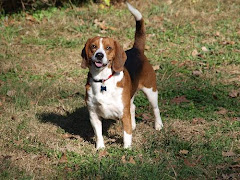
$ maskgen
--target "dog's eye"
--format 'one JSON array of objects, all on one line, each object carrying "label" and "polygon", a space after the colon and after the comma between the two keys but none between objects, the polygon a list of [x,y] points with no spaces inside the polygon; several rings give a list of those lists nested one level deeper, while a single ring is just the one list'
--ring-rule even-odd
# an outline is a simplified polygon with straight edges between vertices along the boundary
[{"label": "dog's eye", "polygon": [[92,44],[91,47],[91,49],[96,49],[98,47],[96,45]]},{"label": "dog's eye", "polygon": [[113,49],[109,46],[107,46],[106,50],[110,50]]}]

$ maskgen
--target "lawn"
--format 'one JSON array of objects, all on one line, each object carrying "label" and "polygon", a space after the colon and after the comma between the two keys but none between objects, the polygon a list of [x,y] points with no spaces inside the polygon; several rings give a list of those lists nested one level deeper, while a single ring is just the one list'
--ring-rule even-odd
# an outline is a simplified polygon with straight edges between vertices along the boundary
[{"label": "lawn", "polygon": [[128,11],[124,4],[113,5],[109,7],[97,4],[88,3],[80,7],[75,6],[44,9],[40,10],[10,14],[1,14],[0,29],[0,179],[159,179],[240,179],[240,17],[240,0],[183,0],[179,1],[163,0],[153,0],[147,1],[139,0],[129,2],[141,11],[145,20],[147,35],[147,44],[145,48],[145,53],[156,70],[159,95],[159,106],[164,125],[163,129],[159,132],[154,130],[154,121],[150,106],[143,93],[139,92],[135,100],[136,107],[137,126],[133,134],[133,146],[131,150],[123,150],[122,129],[122,123],[109,120],[103,120],[103,132],[106,145],[106,150],[96,151],[95,146],[95,139],[84,100],[87,70],[81,69],[81,51],[87,39],[99,35],[112,37],[120,42],[125,50],[131,47],[133,43],[135,27],[134,19]]}]

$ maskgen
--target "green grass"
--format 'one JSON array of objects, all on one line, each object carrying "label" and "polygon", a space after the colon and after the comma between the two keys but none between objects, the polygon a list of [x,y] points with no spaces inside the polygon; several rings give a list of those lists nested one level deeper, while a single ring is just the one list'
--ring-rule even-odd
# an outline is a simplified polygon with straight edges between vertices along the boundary
[{"label": "green grass", "polygon": [[[109,36],[117,40],[127,49],[133,41],[135,28],[135,22],[125,6],[114,6],[102,8],[95,4],[87,4],[83,7],[63,8],[52,8],[9,15],[1,15],[0,30],[0,164],[0,179],[152,179],[239,179],[240,127],[240,94],[236,97],[230,97],[231,92],[239,90],[240,80],[239,9],[240,1],[225,1],[187,0],[170,2],[150,1],[139,1],[139,8],[145,19],[147,35],[147,47],[145,53],[153,65],[160,65],[156,71],[159,97],[159,105],[164,125],[163,131],[155,132],[152,110],[144,94],[140,91],[135,99],[136,109],[137,127],[133,134],[133,145],[132,150],[123,150],[122,129],[121,123],[108,120],[103,121],[103,132],[106,145],[106,149],[101,151],[95,151],[95,140],[84,99],[87,70],[81,69],[81,51],[87,39],[96,35]],[[102,30],[94,21],[103,22],[107,29]],[[201,72],[197,76],[194,71]],[[180,101],[175,100],[180,97]]]}]

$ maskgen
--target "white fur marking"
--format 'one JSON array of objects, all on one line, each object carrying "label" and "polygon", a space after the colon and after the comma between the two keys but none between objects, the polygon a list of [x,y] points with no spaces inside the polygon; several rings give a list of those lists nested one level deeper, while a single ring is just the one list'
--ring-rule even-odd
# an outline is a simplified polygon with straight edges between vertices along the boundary
[{"label": "white fur marking", "polygon": [[161,130],[163,126],[158,105],[158,91],[153,92],[152,88],[145,88],[145,87],[141,89],[146,95],[153,108],[153,110],[155,118],[155,129],[157,130]]},{"label": "white fur marking", "polygon": [[135,8],[127,2],[126,3],[129,10],[135,18],[136,21],[140,21],[142,18],[142,14]]},{"label": "white fur marking", "polygon": [[[117,87],[117,82],[121,81],[123,77],[123,72],[119,72],[121,73],[115,73],[111,78],[106,81],[105,81],[104,85],[105,85],[107,90],[102,92],[100,91],[102,83],[96,83],[91,80],[90,81],[91,86],[87,92],[88,94],[88,99],[87,103],[89,108],[89,111],[94,111],[101,117],[105,119],[112,119],[117,120],[121,118],[122,118],[123,113],[123,109],[122,94],[123,88],[119,87]],[[106,79],[109,75],[104,77],[102,76],[108,74],[110,68],[105,68],[105,69],[94,76],[95,75],[92,75],[94,79]]]},{"label": "white fur marking", "polygon": [[102,60],[103,65],[104,64],[107,64],[108,62],[107,55],[104,49],[103,42],[102,44],[103,38],[100,38],[100,42],[98,50],[96,51],[92,57],[93,62],[94,61],[97,61],[96,54],[98,53],[102,53],[104,56]]},{"label": "white fur marking", "polygon": [[124,148],[131,148],[132,138],[132,134],[129,134],[124,131],[124,138],[123,136],[124,142]]}]

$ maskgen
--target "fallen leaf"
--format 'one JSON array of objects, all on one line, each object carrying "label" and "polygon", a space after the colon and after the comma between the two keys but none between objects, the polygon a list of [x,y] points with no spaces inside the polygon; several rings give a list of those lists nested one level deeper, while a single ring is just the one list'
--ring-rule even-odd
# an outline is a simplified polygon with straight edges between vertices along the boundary
[{"label": "fallen leaf", "polygon": [[154,65],[153,67],[154,71],[159,70],[160,69],[160,65]]},{"label": "fallen leaf", "polygon": [[219,37],[220,36],[220,32],[218,31],[216,31],[215,36]]},{"label": "fallen leaf", "polygon": [[102,4],[100,4],[99,7],[100,9],[104,9],[106,7]]},{"label": "fallen leaf", "polygon": [[177,64],[179,62],[175,60],[171,60],[173,61],[169,62],[173,65]]},{"label": "fallen leaf", "polygon": [[222,152],[222,156],[227,157],[232,157],[237,155],[231,150],[227,152]]},{"label": "fallen leaf", "polygon": [[240,95],[239,90],[231,90],[233,91],[229,92],[228,96],[229,94],[229,97],[234,98],[238,97],[239,93]]},{"label": "fallen leaf", "polygon": [[73,135],[66,133],[61,136],[65,139],[77,139],[77,137]]},{"label": "fallen leaf", "polygon": [[198,51],[195,49],[192,51],[192,56],[195,57],[199,56],[200,55]]},{"label": "fallen leaf", "polygon": [[151,118],[151,116],[149,114],[145,113],[143,113],[142,116],[143,119],[146,120],[150,120]]},{"label": "fallen leaf", "polygon": [[137,164],[136,163],[134,159],[132,155],[129,160],[129,163],[133,164]]},{"label": "fallen leaf", "polygon": [[150,46],[146,45],[145,46],[145,50],[149,50],[150,48]]},{"label": "fallen leaf", "polygon": [[240,164],[235,164],[230,166],[231,168],[235,168],[240,169]]},{"label": "fallen leaf", "polygon": [[68,172],[68,173],[73,171],[71,168],[66,166],[65,168],[64,166],[64,171]]},{"label": "fallen leaf", "polygon": [[193,75],[197,77],[201,75],[203,73],[201,71],[197,70],[196,70],[192,72],[192,76]]},{"label": "fallen leaf", "polygon": [[61,158],[60,157],[59,163],[64,163],[68,162],[67,157],[65,153],[64,152]]},{"label": "fallen leaf", "polygon": [[26,13],[26,20],[30,21],[35,23],[38,22],[33,16]]},{"label": "fallen leaf", "polygon": [[115,27],[107,26],[105,23],[105,21],[100,21],[97,19],[94,20],[95,26],[96,24],[99,28],[100,26],[100,29],[104,31],[108,29],[112,30],[113,31],[117,30],[116,29]]},{"label": "fallen leaf", "polygon": [[110,7],[110,0],[104,0],[104,1],[108,7],[109,5]]},{"label": "fallen leaf", "polygon": [[0,100],[0,106],[4,105],[3,104]]},{"label": "fallen leaf", "polygon": [[236,121],[240,122],[240,117],[232,117],[234,118],[231,120]]},{"label": "fallen leaf", "polygon": [[107,28],[113,31],[116,31],[117,29],[117,28],[110,26]]},{"label": "fallen leaf", "polygon": [[188,159],[184,159],[184,164],[189,167],[194,167],[195,165],[195,164],[190,162]]},{"label": "fallen leaf", "polygon": [[15,96],[16,92],[15,90],[8,90],[7,92],[7,96],[11,97]]},{"label": "fallen leaf", "polygon": [[125,155],[124,154],[121,158],[121,162],[125,164],[127,162],[126,159]]},{"label": "fallen leaf", "polygon": [[182,96],[176,97],[171,100],[172,104],[173,103],[179,104],[185,102],[189,102],[189,100],[185,98],[187,97],[184,95]]},{"label": "fallen leaf", "polygon": [[208,52],[209,50],[204,46],[201,48],[203,52]]},{"label": "fallen leaf", "polygon": [[182,149],[184,150],[180,150],[179,153],[185,155],[186,155],[190,152],[188,150]]},{"label": "fallen leaf", "polygon": [[233,41],[224,41],[220,44],[227,45],[234,45],[236,43]]},{"label": "fallen leaf", "polygon": [[105,24],[105,21],[99,21],[97,18],[96,20],[95,18],[94,23],[98,26],[103,30],[106,30],[107,28]]},{"label": "fallen leaf", "polygon": [[0,85],[1,87],[4,83],[4,82],[0,80]]},{"label": "fallen leaf", "polygon": [[109,153],[105,150],[101,151],[99,153],[99,158],[106,157]]},{"label": "fallen leaf", "polygon": [[193,118],[192,123],[192,124],[196,125],[194,124],[201,124],[205,122],[205,119],[201,118]]},{"label": "fallen leaf", "polygon": [[229,112],[228,111],[228,110],[222,107],[220,107],[218,111],[216,113],[220,115],[224,115]]}]

